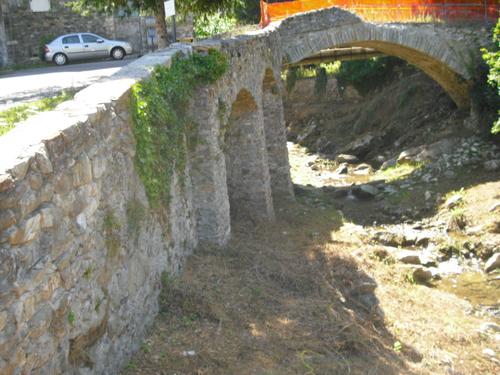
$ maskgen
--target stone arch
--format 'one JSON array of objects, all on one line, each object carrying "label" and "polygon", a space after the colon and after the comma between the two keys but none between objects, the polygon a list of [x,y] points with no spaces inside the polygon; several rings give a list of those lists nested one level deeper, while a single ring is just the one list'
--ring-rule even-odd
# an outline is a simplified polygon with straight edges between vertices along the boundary
[{"label": "stone arch", "polygon": [[274,220],[274,212],[271,191],[269,170],[264,130],[262,108],[247,89],[241,89],[232,105],[228,121],[224,128],[224,137],[223,144],[226,167],[227,188],[229,200],[231,218],[249,218],[253,220]]},{"label": "stone arch", "polygon": [[352,13],[336,8],[329,8],[292,17],[283,21],[279,29],[285,63],[295,63],[322,50],[337,47],[356,46],[373,48],[383,53],[401,58],[418,67],[440,84],[458,106],[464,108],[469,107],[469,92],[471,73],[468,68],[474,62],[470,52],[471,43],[460,33],[429,25],[397,24],[375,24],[367,23]]},{"label": "stone arch", "polygon": [[273,200],[290,199],[294,197],[290,174],[290,168],[286,143],[286,133],[281,88],[275,76],[274,72],[271,68],[267,68],[264,73],[262,84],[262,102],[266,147],[268,156]]}]

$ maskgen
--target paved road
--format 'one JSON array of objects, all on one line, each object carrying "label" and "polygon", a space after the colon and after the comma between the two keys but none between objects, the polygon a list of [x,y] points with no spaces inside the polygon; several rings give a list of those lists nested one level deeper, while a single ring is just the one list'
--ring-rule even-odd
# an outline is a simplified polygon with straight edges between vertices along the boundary
[{"label": "paved road", "polygon": [[0,75],[0,110],[10,107],[21,102],[29,101],[49,96],[56,95],[65,89],[72,88],[82,88],[91,84],[100,78],[106,76],[110,76],[124,66],[133,61],[136,57],[130,56],[120,61],[106,60],[81,63],[75,63],[62,66],[49,65],[46,67],[18,71],[2,75]]}]

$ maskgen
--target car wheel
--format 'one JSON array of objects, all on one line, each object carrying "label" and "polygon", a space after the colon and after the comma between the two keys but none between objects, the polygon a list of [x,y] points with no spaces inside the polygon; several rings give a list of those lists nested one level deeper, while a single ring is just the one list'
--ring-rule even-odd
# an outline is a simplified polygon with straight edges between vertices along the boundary
[{"label": "car wheel", "polygon": [[125,50],[119,47],[115,47],[111,52],[111,57],[115,60],[120,60],[124,58],[125,54]]},{"label": "car wheel", "polygon": [[67,62],[67,56],[62,53],[57,53],[53,58],[53,62],[57,65],[61,66],[66,64]]}]

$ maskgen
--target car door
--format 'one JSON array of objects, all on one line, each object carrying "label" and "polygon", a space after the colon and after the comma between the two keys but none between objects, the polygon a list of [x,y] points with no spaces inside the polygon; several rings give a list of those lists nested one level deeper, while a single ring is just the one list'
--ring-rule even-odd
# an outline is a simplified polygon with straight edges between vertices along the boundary
[{"label": "car door", "polygon": [[63,52],[67,55],[70,60],[81,59],[83,56],[83,46],[81,42],[80,38],[78,34],[74,34],[72,35],[68,35],[62,38],[62,44]]},{"label": "car door", "polygon": [[93,34],[86,33],[81,35],[81,37],[83,42],[83,46],[85,58],[95,58],[104,57],[108,56],[108,47],[105,41],[105,39]]}]

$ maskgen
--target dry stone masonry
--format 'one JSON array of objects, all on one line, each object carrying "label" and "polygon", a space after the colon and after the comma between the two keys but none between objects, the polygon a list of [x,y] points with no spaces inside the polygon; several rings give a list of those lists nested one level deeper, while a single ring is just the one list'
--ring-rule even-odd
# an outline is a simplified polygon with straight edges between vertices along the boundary
[{"label": "dry stone masonry", "polygon": [[[366,24],[350,13],[336,9],[329,9],[287,19],[262,31],[223,40],[202,41],[192,46],[179,44],[137,60],[113,76],[85,89],[55,111],[36,115],[0,139],[0,374],[116,374],[140,344],[157,313],[162,274],[174,274],[180,270],[186,257],[200,244],[225,245],[231,234],[231,221],[242,218],[256,222],[274,220],[276,202],[293,198],[286,144],[280,74],[283,63],[297,61],[324,48],[345,45],[380,45],[383,52],[392,52],[420,66],[444,85],[459,104],[467,98],[454,91],[470,78],[456,51],[462,39],[446,33],[442,40],[435,40],[440,30],[414,26]],[[199,51],[215,48],[227,54],[230,70],[215,84],[198,87],[191,104],[191,116],[197,125],[198,143],[188,154],[186,168],[174,176],[171,188],[171,202],[167,212],[158,212],[149,205],[143,185],[134,167],[135,147],[128,104],[131,85],[149,75],[155,64],[168,64],[176,53],[189,53],[193,48]]]}]

